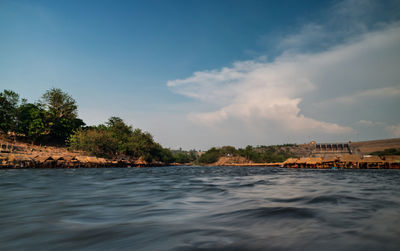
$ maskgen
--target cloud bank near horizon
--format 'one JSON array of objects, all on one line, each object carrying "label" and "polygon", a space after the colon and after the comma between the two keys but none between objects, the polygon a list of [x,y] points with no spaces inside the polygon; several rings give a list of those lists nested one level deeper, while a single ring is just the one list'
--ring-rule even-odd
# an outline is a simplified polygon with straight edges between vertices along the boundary
[{"label": "cloud bank near horizon", "polygon": [[204,112],[194,112],[188,115],[191,121],[209,126],[217,126],[232,118],[257,127],[258,122],[260,127],[270,124],[274,124],[285,131],[304,133],[318,132],[330,134],[348,134],[355,131],[350,126],[316,119],[305,115],[300,107],[301,103],[314,102],[320,106],[341,106],[345,104],[350,106],[363,100],[371,100],[398,99],[400,95],[400,74],[397,68],[400,63],[400,25],[396,23],[380,30],[365,33],[354,41],[341,44],[322,52],[306,54],[298,53],[284,53],[271,62],[255,60],[234,63],[232,67],[225,67],[219,70],[200,71],[187,78],[168,81],[167,85],[175,92],[212,105],[215,110]]}]

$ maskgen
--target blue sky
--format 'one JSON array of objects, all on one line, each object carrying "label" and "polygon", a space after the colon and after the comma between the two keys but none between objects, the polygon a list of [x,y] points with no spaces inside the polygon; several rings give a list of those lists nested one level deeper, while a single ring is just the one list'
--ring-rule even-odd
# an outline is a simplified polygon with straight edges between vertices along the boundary
[{"label": "blue sky", "polygon": [[[400,137],[399,102],[399,77],[396,64],[400,62],[397,31],[400,12],[398,1],[295,1],[3,1],[0,6],[0,88],[14,90],[30,101],[35,101],[49,88],[58,87],[68,92],[77,100],[81,117],[88,124],[100,124],[113,115],[119,116],[129,123],[149,131],[165,146],[203,149],[216,145],[234,145],[238,146],[292,142],[358,140],[378,138]],[[342,65],[355,66],[353,71]]]}]

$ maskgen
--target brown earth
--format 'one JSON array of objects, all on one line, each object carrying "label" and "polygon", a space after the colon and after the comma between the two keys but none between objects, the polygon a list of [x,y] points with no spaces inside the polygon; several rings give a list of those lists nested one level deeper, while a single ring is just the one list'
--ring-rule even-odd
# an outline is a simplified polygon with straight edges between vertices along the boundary
[{"label": "brown earth", "polygon": [[[358,155],[367,155],[373,152],[378,151],[382,151],[386,149],[393,148],[400,149],[400,138],[394,138],[392,139],[375,140],[367,141],[353,142],[349,142],[352,153]],[[217,165],[217,166],[240,165],[250,165],[248,166],[257,165],[263,165],[267,163],[253,163],[245,158],[238,156],[225,156],[220,158],[217,162],[211,164],[212,166]],[[306,157],[311,156],[313,151],[315,148],[315,144],[309,143],[311,144],[304,144],[289,146],[283,146],[279,149],[290,152],[293,155],[299,157]],[[273,163],[277,165],[281,163],[279,163]],[[342,143],[348,143],[347,141]]]},{"label": "brown earth", "polygon": [[376,151],[382,151],[386,149],[393,148],[400,149],[400,138],[392,138],[394,139],[374,140],[368,141],[352,142],[351,141],[350,146],[354,152],[361,154],[369,154]]},{"label": "brown earth", "polygon": [[[400,149],[400,138],[391,138],[393,139],[372,140],[368,141],[352,142],[336,142],[339,143],[348,143],[351,149],[353,154],[366,155],[376,151],[382,151],[386,149],[393,148]],[[310,143],[311,144],[304,144],[293,146],[287,147],[290,152],[295,155],[299,157],[310,156],[314,149],[314,145]]]},{"label": "brown earth", "polygon": [[58,156],[68,156],[89,155],[81,151],[70,151],[65,147],[46,146],[36,145],[31,144],[20,141],[15,141],[3,135],[0,138],[0,151],[3,153],[17,153],[35,156],[39,155]]},{"label": "brown earth", "polygon": [[[57,156],[89,156],[85,152],[79,151],[69,151],[66,147],[43,146],[34,145],[19,141],[15,141],[3,135],[0,135],[0,151],[3,153],[19,153],[34,156],[40,155]],[[393,148],[400,149],[400,138],[395,138],[391,139],[375,140],[368,141],[350,142],[350,147],[355,155],[356,154],[366,155],[376,151],[382,151],[389,148]],[[310,156],[315,146],[311,144],[304,144],[289,146],[282,146],[281,149],[289,152],[298,157],[306,156]],[[237,156],[226,156],[220,158],[214,165],[226,165],[249,164],[254,164],[243,157]]]},{"label": "brown earth", "polygon": [[229,156],[222,156],[224,157],[220,157],[217,162],[213,163],[212,166],[225,166],[237,164],[249,164],[253,162],[249,161],[245,158],[241,156],[233,156],[227,157]]}]

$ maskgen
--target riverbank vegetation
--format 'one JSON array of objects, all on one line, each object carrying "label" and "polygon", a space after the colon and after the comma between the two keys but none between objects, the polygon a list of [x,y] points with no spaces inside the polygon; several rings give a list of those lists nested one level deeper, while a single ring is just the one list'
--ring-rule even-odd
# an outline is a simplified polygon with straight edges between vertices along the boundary
[{"label": "riverbank vegetation", "polygon": [[[0,133],[14,140],[18,140],[32,145],[37,145],[61,147],[73,151],[78,150],[97,157],[103,157],[114,160],[125,160],[129,162],[136,161],[148,163],[162,163],[166,164],[173,163],[182,164],[217,165],[221,163],[243,164],[248,163],[275,163],[282,162],[288,159],[303,156],[309,156],[313,149],[313,144],[304,144],[300,145],[292,144],[265,146],[248,146],[244,148],[236,148],[232,146],[214,147],[204,152],[194,150],[186,151],[181,149],[177,150],[172,150],[163,147],[155,141],[151,134],[127,124],[120,117],[111,117],[103,124],[92,126],[86,126],[83,120],[78,117],[78,109],[77,102],[67,93],[57,88],[46,90],[38,102],[29,103],[26,99],[21,99],[19,94],[11,90],[5,90],[0,93]],[[384,156],[389,155],[400,155],[398,147],[370,153],[374,155]]]},{"label": "riverbank vegetation", "polygon": [[86,152],[91,155],[113,159],[141,159],[147,162],[174,163],[188,164],[193,163],[202,165],[215,163],[222,157],[239,157],[253,163],[280,162],[295,155],[288,149],[293,145],[245,147],[237,149],[231,145],[218,148],[212,148],[203,153],[195,150],[187,151],[181,150],[171,150],[163,147],[153,139],[151,134],[128,125],[120,117],[111,117],[106,123],[95,126],[86,126],[83,120],[78,117],[78,109],[77,102],[67,93],[58,88],[53,88],[44,92],[40,100],[31,104],[25,99],[21,99],[19,94],[11,90],[5,90],[0,93],[0,131],[17,139],[33,144],[66,147],[71,150],[78,150]]},{"label": "riverbank vegetation", "polygon": [[204,153],[198,158],[197,163],[200,164],[211,164],[216,162],[222,157],[233,157],[238,156],[243,157],[250,162],[257,163],[278,162],[282,162],[291,157],[296,157],[296,155],[289,150],[296,145],[291,144],[285,144],[287,145],[263,146],[258,146],[254,147],[252,146],[248,146],[245,148],[236,148],[232,146],[226,146],[218,148],[213,147]]},{"label": "riverbank vegetation", "polygon": [[376,151],[369,154],[371,155],[381,156],[390,155],[400,155],[400,149],[393,148],[389,148],[381,151]]},{"label": "riverbank vegetation", "polygon": [[[0,129],[3,134],[32,144],[49,145],[63,147],[67,147],[72,150],[81,150],[93,155],[100,157],[115,158],[142,159],[147,162],[157,162],[170,163],[175,161],[175,155],[168,149],[162,147],[159,143],[155,142],[152,135],[137,128],[128,125],[120,118],[116,117],[112,117],[104,124],[96,126],[86,126],[82,119],[78,118],[78,107],[75,100],[67,93],[57,88],[52,88],[44,93],[39,101],[30,104],[26,99],[21,99],[18,93],[11,90],[5,90],[0,93]],[[187,161],[179,154],[177,154],[178,160]]]},{"label": "riverbank vegetation", "polygon": [[10,133],[15,136],[18,136],[33,143],[59,145],[65,145],[66,141],[73,131],[86,125],[77,115],[77,108],[76,101],[68,94],[57,88],[52,88],[44,93],[39,101],[32,103],[28,103],[26,99],[20,99],[19,93],[9,90],[5,90],[0,93],[0,130],[6,134]]},{"label": "riverbank vegetation", "polygon": [[111,117],[106,123],[96,126],[81,128],[75,131],[70,137],[68,141],[69,147],[74,150],[82,150],[90,153],[96,156],[106,157],[111,158],[115,156],[122,156],[135,159],[141,158],[147,162],[154,162],[154,161],[166,163],[174,162],[174,157],[169,149],[163,148],[159,143],[155,142],[152,135],[148,132],[144,132],[140,129],[134,129],[130,126],[126,125],[122,119],[118,117]]}]

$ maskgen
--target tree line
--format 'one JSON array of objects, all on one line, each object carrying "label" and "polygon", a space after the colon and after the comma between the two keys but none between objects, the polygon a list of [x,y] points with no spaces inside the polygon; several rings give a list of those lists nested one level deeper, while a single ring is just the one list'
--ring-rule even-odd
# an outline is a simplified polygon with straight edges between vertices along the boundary
[{"label": "tree line", "polygon": [[254,147],[249,145],[244,148],[236,148],[232,146],[225,146],[218,148],[213,147],[204,153],[198,158],[197,163],[202,164],[210,164],[216,162],[220,157],[227,156],[240,156],[246,158],[246,159],[255,163],[280,162],[284,161],[290,157],[297,157],[288,149],[295,145],[289,144],[284,145],[264,146],[258,146]]},{"label": "tree line", "polygon": [[292,145],[247,147],[242,149],[231,146],[226,146],[219,148],[213,147],[198,157],[197,151],[171,150],[163,147],[158,143],[154,141],[153,136],[149,133],[128,125],[120,117],[111,117],[106,123],[95,126],[86,126],[82,119],[78,118],[78,107],[76,101],[67,93],[58,88],[53,88],[46,91],[37,102],[30,103],[25,99],[21,99],[18,93],[11,90],[5,90],[0,93],[0,129],[4,134],[11,133],[35,144],[66,146],[73,150],[82,150],[99,157],[138,159],[139,158],[149,162],[156,161],[167,163],[175,162],[180,163],[210,164],[216,162],[221,156],[241,156],[255,163],[266,162],[280,162],[294,156],[289,150]]},{"label": "tree line", "polygon": [[385,149],[382,151],[376,151],[369,154],[371,155],[381,156],[390,155],[400,155],[400,149],[398,148],[387,148],[389,149]]},{"label": "tree line", "polygon": [[0,93],[0,131],[6,135],[11,133],[15,137],[21,138],[34,144],[65,146],[73,150],[82,150],[99,157],[136,159],[141,158],[147,162],[158,161],[166,163],[175,162],[177,158],[180,161],[187,161],[179,153],[173,154],[171,150],[163,147],[158,143],[154,141],[153,136],[149,133],[128,125],[119,117],[111,117],[105,124],[101,124],[97,126],[86,126],[82,119],[78,118],[78,108],[75,100],[67,93],[58,88],[53,88],[46,91],[42,96],[38,102],[30,103],[25,99],[21,99],[18,93],[11,90],[5,90]]},{"label": "tree line", "polygon": [[6,134],[11,132],[15,135],[22,135],[33,143],[43,143],[60,145],[64,145],[66,141],[73,131],[86,125],[77,115],[77,108],[76,101],[68,94],[57,88],[52,88],[44,93],[40,100],[34,103],[28,103],[26,99],[21,99],[18,93],[11,90],[5,90],[0,93],[0,130]]},{"label": "tree line", "polygon": [[137,159],[140,158],[148,162],[159,161],[159,162],[168,163],[175,162],[175,158],[170,150],[162,147],[159,143],[155,142],[152,135],[148,132],[144,132],[140,129],[133,129],[133,127],[127,125],[120,117],[112,117],[104,124],[78,129],[72,134],[68,140],[68,144],[71,149],[82,150],[98,156],[111,158],[116,156],[120,156]]}]

